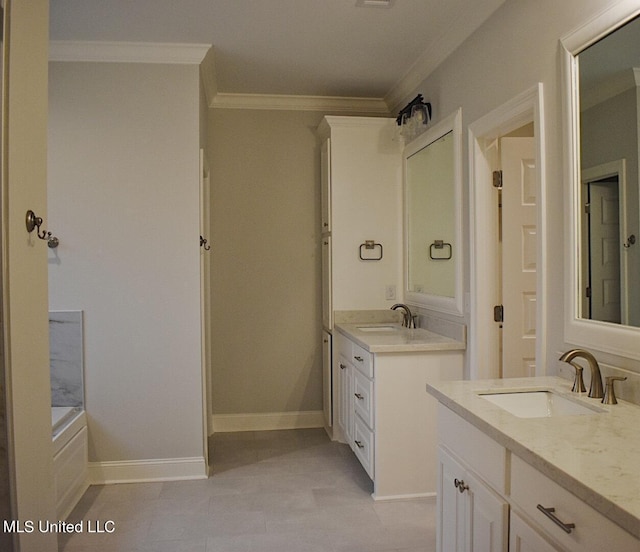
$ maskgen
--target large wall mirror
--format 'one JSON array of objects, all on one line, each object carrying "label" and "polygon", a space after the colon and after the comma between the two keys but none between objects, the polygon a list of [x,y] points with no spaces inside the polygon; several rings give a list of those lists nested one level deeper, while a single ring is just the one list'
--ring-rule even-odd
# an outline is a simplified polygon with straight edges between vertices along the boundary
[{"label": "large wall mirror", "polygon": [[410,304],[421,306],[434,310],[458,315],[462,314],[461,163],[461,110],[453,114],[432,127],[405,147],[404,154],[404,211],[405,233],[405,301]]},{"label": "large wall mirror", "polygon": [[639,134],[640,130],[640,12],[636,2],[626,1],[611,8],[564,39],[566,79],[568,177],[571,184],[568,198],[571,209],[568,258],[566,338],[569,342],[636,359],[640,358],[640,350],[637,346],[640,335],[640,256]]}]

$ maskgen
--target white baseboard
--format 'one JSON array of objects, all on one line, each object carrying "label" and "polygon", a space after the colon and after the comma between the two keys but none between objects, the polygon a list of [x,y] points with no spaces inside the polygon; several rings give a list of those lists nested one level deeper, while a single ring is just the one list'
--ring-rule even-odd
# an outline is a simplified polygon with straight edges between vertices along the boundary
[{"label": "white baseboard", "polygon": [[186,457],[188,458],[157,459],[126,461],[90,462],[88,467],[90,484],[134,483],[141,482],[151,482],[194,479],[207,479],[205,459],[201,457]]},{"label": "white baseboard", "polygon": [[435,501],[436,499],[436,492],[428,492],[426,493],[408,494],[396,495],[378,496],[374,493],[372,497],[374,501],[382,502],[387,501],[395,501],[402,500],[400,501],[415,500],[422,500],[429,499]]},{"label": "white baseboard", "polygon": [[213,414],[210,426],[216,432],[258,431],[267,430],[289,429],[320,428],[324,427],[324,418],[323,411],[306,411],[263,413],[229,414]]}]

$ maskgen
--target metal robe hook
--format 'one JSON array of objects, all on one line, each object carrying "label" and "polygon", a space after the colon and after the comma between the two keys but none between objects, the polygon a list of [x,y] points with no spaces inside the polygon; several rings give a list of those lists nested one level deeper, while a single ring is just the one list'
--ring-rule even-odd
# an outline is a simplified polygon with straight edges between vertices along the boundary
[{"label": "metal robe hook", "polygon": [[40,228],[43,222],[42,218],[37,216],[31,209],[26,212],[26,217],[25,221],[27,232],[30,233],[36,228],[36,234],[39,239],[46,241],[49,248],[56,248],[59,244],[58,237],[52,236],[52,232],[44,230],[40,231]]},{"label": "metal robe hook", "polygon": [[200,246],[205,248],[204,249],[208,252],[211,248],[212,247],[207,244],[207,239],[205,239],[201,234],[200,237]]}]

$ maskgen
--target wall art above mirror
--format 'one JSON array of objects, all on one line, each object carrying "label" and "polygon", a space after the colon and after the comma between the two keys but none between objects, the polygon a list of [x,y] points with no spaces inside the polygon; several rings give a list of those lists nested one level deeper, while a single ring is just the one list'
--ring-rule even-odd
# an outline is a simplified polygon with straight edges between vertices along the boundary
[{"label": "wall art above mirror", "polygon": [[637,342],[640,338],[640,243],[639,145],[640,111],[640,9],[637,3],[626,0],[604,11],[601,15],[563,39],[565,65],[566,131],[567,172],[570,212],[567,259],[566,298],[566,338],[569,342],[632,358],[640,358]]},{"label": "wall art above mirror", "polygon": [[458,315],[462,315],[462,265],[461,208],[461,109],[432,127],[405,147],[404,152],[405,298],[406,302],[434,310]]}]

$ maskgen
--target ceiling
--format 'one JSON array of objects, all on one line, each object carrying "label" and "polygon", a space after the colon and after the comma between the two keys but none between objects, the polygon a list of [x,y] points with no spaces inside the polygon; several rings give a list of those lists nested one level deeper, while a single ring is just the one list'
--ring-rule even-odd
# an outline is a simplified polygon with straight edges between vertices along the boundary
[{"label": "ceiling", "polygon": [[442,61],[495,11],[506,0],[395,0],[390,8],[356,6],[356,0],[50,0],[51,39],[58,41],[111,41],[210,44],[214,46],[217,91],[228,94],[295,95],[385,99],[389,105],[411,91]]}]

